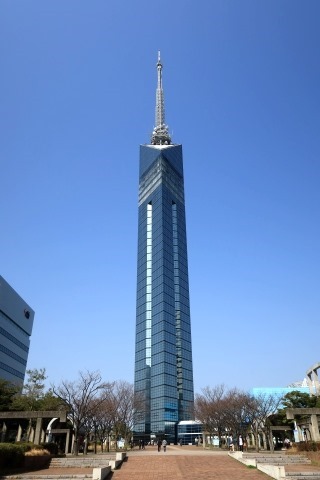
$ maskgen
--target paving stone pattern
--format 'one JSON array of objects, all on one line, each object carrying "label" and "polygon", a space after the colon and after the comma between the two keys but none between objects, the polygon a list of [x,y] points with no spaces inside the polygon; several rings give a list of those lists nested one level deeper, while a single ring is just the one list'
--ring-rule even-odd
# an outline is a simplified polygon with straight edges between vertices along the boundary
[{"label": "paving stone pattern", "polygon": [[255,469],[250,469],[237,461],[226,455],[219,455],[183,456],[165,455],[164,453],[157,456],[129,456],[128,461],[123,463],[120,469],[116,471],[112,474],[112,480],[206,480],[217,479],[230,480],[264,480],[268,477],[261,472]]}]

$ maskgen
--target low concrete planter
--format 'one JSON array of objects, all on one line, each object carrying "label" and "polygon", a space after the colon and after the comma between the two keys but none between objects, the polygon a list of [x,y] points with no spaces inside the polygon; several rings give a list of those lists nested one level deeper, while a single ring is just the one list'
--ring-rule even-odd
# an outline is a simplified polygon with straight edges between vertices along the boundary
[{"label": "low concrete planter", "polygon": [[116,458],[115,460],[111,460],[109,461],[109,465],[111,468],[113,470],[117,469],[123,462],[126,457],[126,453],[124,451],[123,453],[117,452],[116,454]]},{"label": "low concrete planter", "polygon": [[48,467],[50,463],[51,457],[50,455],[43,455],[39,456],[25,456],[24,461],[24,467],[31,470],[35,470],[39,469],[46,468]]},{"label": "low concrete planter", "polygon": [[105,480],[111,471],[111,466],[106,466],[108,467],[93,468],[93,472],[92,477],[93,480]]}]

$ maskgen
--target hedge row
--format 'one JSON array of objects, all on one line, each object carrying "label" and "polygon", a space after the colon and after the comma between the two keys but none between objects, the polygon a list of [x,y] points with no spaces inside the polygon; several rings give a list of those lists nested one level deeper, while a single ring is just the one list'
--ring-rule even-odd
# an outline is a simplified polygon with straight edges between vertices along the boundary
[{"label": "hedge row", "polygon": [[35,445],[31,443],[0,443],[0,467],[18,467],[23,466],[24,462],[24,457],[26,452],[32,449],[44,449],[48,450],[52,454],[57,454],[58,446],[53,443],[48,443],[41,445]]},{"label": "hedge row", "polygon": [[0,443],[0,467],[7,467],[12,466],[19,467],[23,465],[24,461],[24,454],[27,450],[24,445],[13,444],[5,443]]}]

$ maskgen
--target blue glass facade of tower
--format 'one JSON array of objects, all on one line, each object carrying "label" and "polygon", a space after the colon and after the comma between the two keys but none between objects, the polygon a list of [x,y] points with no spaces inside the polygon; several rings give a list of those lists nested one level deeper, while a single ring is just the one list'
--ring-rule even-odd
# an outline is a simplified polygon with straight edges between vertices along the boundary
[{"label": "blue glass facade of tower", "polygon": [[193,403],[194,399],[188,271],[182,149],[181,145],[152,145],[140,145],[139,209],[137,292],[135,371],[135,394],[143,398],[143,411],[136,419],[134,429],[136,435],[149,434],[166,436],[169,441],[176,441],[177,422],[193,418]]}]

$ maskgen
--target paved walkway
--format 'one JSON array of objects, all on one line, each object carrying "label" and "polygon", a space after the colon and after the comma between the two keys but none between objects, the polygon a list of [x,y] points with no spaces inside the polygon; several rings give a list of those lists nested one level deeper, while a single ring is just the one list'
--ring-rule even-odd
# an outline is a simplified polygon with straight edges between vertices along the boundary
[{"label": "paved walkway", "polygon": [[201,447],[190,447],[168,446],[166,452],[161,451],[159,454],[156,447],[147,447],[147,449],[142,451],[132,452],[128,453],[128,460],[122,464],[121,468],[112,474],[112,480],[210,480],[214,479],[229,480],[264,480],[268,477],[256,469],[250,469],[234,459],[227,455],[227,452],[203,450]]}]

